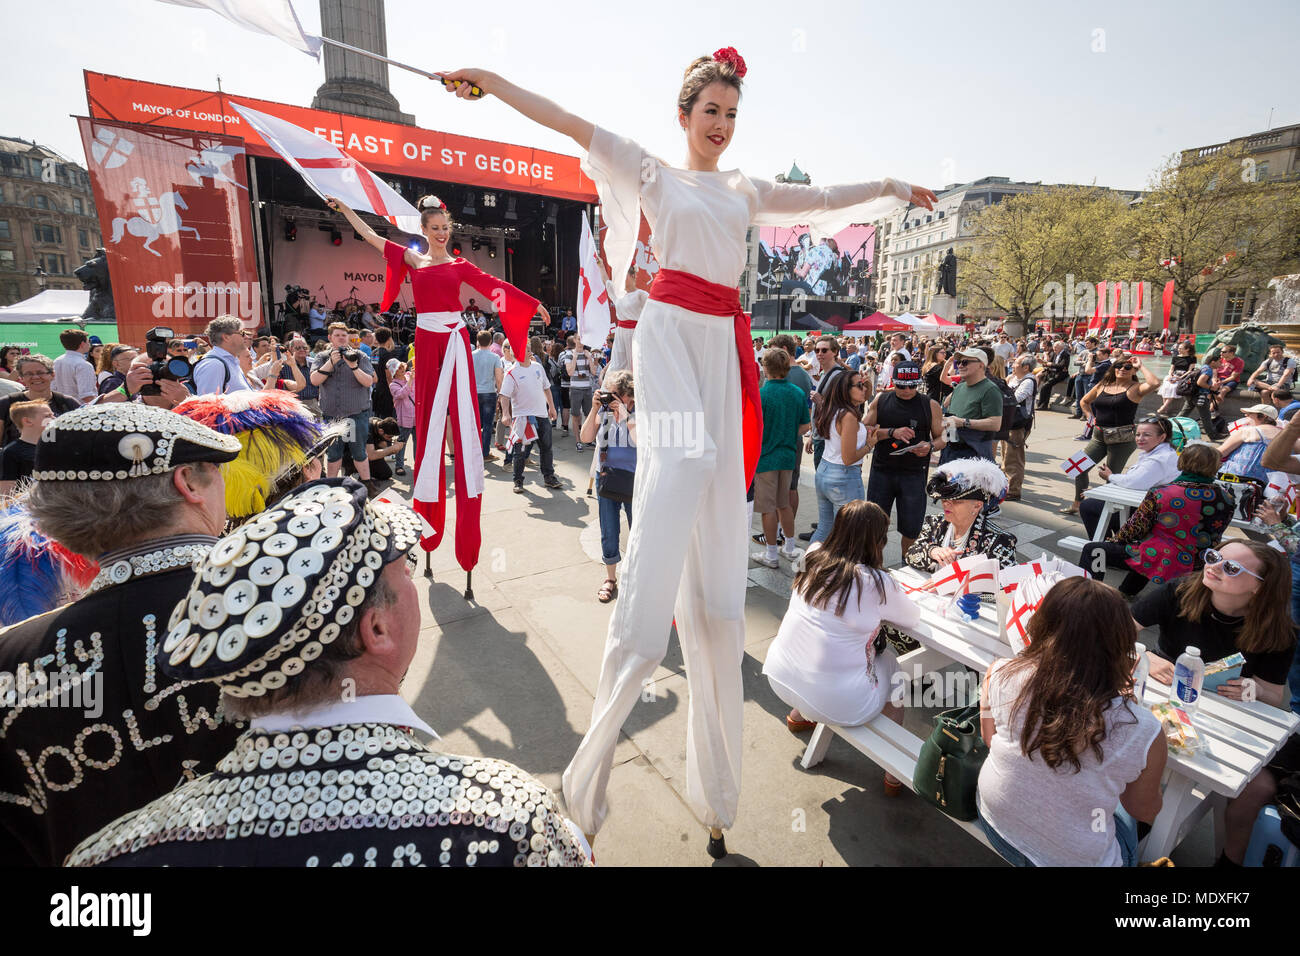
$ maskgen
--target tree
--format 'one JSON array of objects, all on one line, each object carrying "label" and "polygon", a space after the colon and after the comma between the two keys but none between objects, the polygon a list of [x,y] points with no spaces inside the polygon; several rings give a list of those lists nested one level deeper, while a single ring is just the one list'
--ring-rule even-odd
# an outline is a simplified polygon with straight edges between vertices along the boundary
[{"label": "tree", "polygon": [[1133,228],[1136,257],[1134,275],[1160,284],[1173,279],[1176,299],[1191,321],[1203,296],[1214,290],[1239,290],[1262,285],[1297,261],[1300,226],[1300,184],[1293,180],[1273,183],[1256,181],[1255,166],[1241,143],[1200,154],[1190,152],[1170,157],[1152,176],[1150,190],[1134,210]]},{"label": "tree", "polygon": [[1101,188],[1060,186],[1011,197],[979,212],[970,226],[974,241],[959,254],[959,292],[987,303],[1007,314],[1008,319],[1031,323],[1042,311],[1052,285],[1065,284],[1072,275],[1082,284],[1097,281],[1113,273],[1128,250],[1126,235],[1128,212],[1125,197]]}]

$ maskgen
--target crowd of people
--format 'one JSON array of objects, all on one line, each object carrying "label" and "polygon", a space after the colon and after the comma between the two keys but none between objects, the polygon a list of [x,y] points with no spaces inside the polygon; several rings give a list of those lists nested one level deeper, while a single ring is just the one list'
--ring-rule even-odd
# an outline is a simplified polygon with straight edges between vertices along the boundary
[{"label": "crowd of people", "polygon": [[[332,321],[307,298],[277,338],[217,315],[197,337],[104,345],[70,328],[58,360],[0,349],[5,506],[28,563],[0,562],[21,586],[25,612],[0,634],[0,671],[9,676],[0,731],[0,865],[586,865],[609,808],[606,793],[621,727],[678,633],[690,696],[684,800],[709,832],[708,855],[720,860],[739,805],[744,722],[746,523],[741,490],[761,519],[756,563],[793,572],[790,603],[762,668],[793,732],[903,716],[886,691],[920,613],[916,598],[883,567],[889,531],[896,526],[909,572],[925,576],[969,555],[1017,565],[1017,538],[996,523],[1002,503],[1020,499],[1035,416],[1057,409],[1085,421],[1085,454],[1068,511],[1100,524],[1081,503],[1090,475],[1150,490],[1131,518],[1083,555],[1091,576],[1057,583],[1029,622],[1029,648],[986,671],[980,729],[990,751],[979,777],[978,820],[995,849],[1013,865],[1129,865],[1159,811],[1167,752],[1159,721],[1134,697],[1137,630],[1157,627],[1149,673],[1163,682],[1192,641],[1209,655],[1243,654],[1243,670],[1217,693],[1300,710],[1295,621],[1300,604],[1300,527],[1275,495],[1250,509],[1277,547],[1222,537],[1259,475],[1300,472],[1300,416],[1284,415],[1295,364],[1279,352],[1246,381],[1266,398],[1220,447],[1198,441],[1183,419],[1197,413],[1209,438],[1222,439],[1222,410],[1246,371],[1227,347],[1213,366],[1186,349],[1162,384],[1141,358],[1163,343],[1044,335],[879,335],[871,346],[825,334],[747,340],[735,282],[746,260],[746,224],[830,227],[869,220],[876,201],[933,208],[935,194],[893,178],[825,189],[713,174],[734,126],[745,62],[729,47],[688,67],[677,104],[690,162],[682,170],[486,70],[459,70],[442,78],[462,99],[481,89],[580,145],[606,215],[607,279],[625,278],[614,331],[594,349],[569,313],[555,332],[538,300],[448,254],[452,216],[435,196],[418,203],[427,251],[386,241],[336,198],[326,199],[386,261],[385,303],[408,276],[421,307],[410,313],[360,307],[350,321]],[[417,648],[423,603],[412,578],[416,543],[438,542],[446,504],[444,444],[455,450],[458,560],[474,567],[481,475],[463,466],[502,452],[518,495],[535,444],[544,485],[556,490],[555,429],[590,457],[605,573],[595,599],[614,605],[589,729],[563,776],[563,802],[520,768],[491,757],[440,753],[431,727],[399,694]],[[1300,738],[1293,738],[1227,807],[1223,864],[1240,864],[1256,813],[1300,767]],[[657,280],[648,294],[632,289],[641,208],[656,225]],[[797,534],[803,458],[811,457],[818,520]],[[498,318],[459,298],[462,279],[510,300]],[[381,474],[404,477],[407,445],[415,463],[411,510],[384,491]],[[705,448],[662,438],[664,418],[699,421]],[[1140,405],[1157,390],[1186,414],[1138,419]],[[413,382],[437,365],[433,398]],[[1118,590],[1103,583],[1107,566],[1126,572]],[[981,597],[967,593],[955,606],[977,615]],[[619,542],[622,516],[632,525],[624,563]],[[906,782],[885,774],[888,794]]]}]

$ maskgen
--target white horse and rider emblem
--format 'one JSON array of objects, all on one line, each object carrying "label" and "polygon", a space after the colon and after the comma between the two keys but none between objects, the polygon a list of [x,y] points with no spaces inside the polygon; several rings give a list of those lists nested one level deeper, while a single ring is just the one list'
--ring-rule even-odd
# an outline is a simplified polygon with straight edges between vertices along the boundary
[{"label": "white horse and rider emblem", "polygon": [[163,255],[151,246],[158,238],[185,232],[193,233],[195,240],[201,240],[198,230],[183,224],[177,209],[189,210],[184,200],[177,192],[167,192],[155,198],[152,194],[145,179],[137,177],[129,183],[135,195],[134,202],[138,215],[129,218],[119,217],[114,219],[112,226],[112,243],[120,243],[125,233],[144,239],[143,248],[159,258]]}]

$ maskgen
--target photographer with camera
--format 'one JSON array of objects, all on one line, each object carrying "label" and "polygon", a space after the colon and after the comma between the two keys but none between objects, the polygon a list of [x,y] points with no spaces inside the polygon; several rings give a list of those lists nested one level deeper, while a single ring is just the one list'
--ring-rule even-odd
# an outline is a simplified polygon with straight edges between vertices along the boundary
[{"label": "photographer with camera", "polygon": [[326,420],[350,419],[354,426],[345,441],[332,444],[327,455],[327,470],[329,477],[338,476],[341,467],[343,450],[345,444],[359,476],[372,493],[376,490],[371,481],[370,469],[365,447],[371,418],[371,388],[377,380],[371,362],[359,349],[348,347],[349,329],[342,323],[332,323],[328,329],[329,350],[312,357],[309,381],[319,388],[319,404],[322,415]]},{"label": "photographer with camera", "polygon": [[242,334],[242,325],[238,318],[227,315],[210,320],[205,333],[213,346],[206,355],[193,366],[194,391],[197,395],[226,394],[236,391],[253,389],[240,366],[238,355],[249,348]]},{"label": "photographer with camera", "polygon": [[618,370],[607,374],[603,389],[595,394],[595,403],[579,428],[579,440],[596,444],[599,463],[598,482],[599,523],[606,578],[598,592],[598,600],[605,604],[617,597],[617,566],[620,560],[620,511],[624,511],[631,526],[631,488],[636,465],[636,435],[634,381],[631,370]]}]

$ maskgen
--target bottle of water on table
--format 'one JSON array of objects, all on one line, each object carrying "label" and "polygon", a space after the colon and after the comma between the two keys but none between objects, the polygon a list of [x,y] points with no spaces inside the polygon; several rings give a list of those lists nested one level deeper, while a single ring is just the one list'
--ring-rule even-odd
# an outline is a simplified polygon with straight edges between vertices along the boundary
[{"label": "bottle of water on table", "polygon": [[1205,664],[1201,658],[1199,648],[1195,646],[1188,646],[1176,661],[1170,699],[1171,703],[1185,711],[1189,717],[1193,716],[1197,708],[1203,687]]}]

